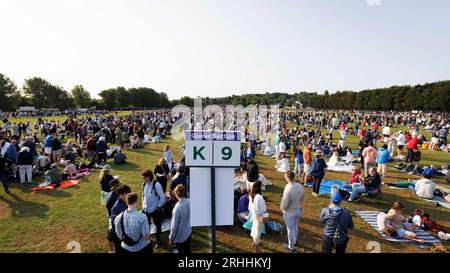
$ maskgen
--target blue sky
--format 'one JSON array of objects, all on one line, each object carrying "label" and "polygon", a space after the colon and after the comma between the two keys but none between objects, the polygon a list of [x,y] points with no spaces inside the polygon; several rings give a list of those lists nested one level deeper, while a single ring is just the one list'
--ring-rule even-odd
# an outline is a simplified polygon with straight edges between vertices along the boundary
[{"label": "blue sky", "polygon": [[140,0],[125,1],[113,0],[0,0],[0,21],[2,36],[0,40],[0,71],[11,78],[20,86],[27,77],[40,76],[69,90],[76,84],[82,84],[94,95],[104,89],[117,86],[133,87],[147,86],[167,93],[172,100],[185,95],[214,97],[245,93],[314,91],[359,90],[393,85],[413,84],[450,79],[450,0],[380,0],[382,5],[369,5],[367,0],[338,0],[256,1],[170,0],[162,1]]}]

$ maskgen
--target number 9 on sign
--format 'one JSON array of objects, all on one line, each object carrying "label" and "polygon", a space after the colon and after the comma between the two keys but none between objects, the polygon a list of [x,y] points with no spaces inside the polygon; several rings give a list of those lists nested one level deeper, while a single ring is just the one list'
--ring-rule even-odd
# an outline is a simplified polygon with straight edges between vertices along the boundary
[{"label": "number 9 on sign", "polygon": [[239,166],[240,162],[240,142],[236,141],[215,141],[214,144],[214,166]]},{"label": "number 9 on sign", "polygon": [[230,160],[232,156],[232,151],[231,147],[227,146],[222,148],[222,156],[223,154],[222,159],[225,160]]}]

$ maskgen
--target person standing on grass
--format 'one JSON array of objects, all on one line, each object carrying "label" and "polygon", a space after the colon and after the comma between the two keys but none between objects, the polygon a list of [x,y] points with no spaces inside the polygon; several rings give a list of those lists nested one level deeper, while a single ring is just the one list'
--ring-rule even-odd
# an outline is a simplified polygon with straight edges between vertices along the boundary
[{"label": "person standing on grass", "polygon": [[97,150],[96,144],[96,140],[95,136],[91,136],[87,141],[86,143],[86,147],[87,159],[90,161],[95,158],[96,148]]},{"label": "person standing on grass", "polygon": [[387,144],[384,144],[379,150],[377,153],[377,157],[376,161],[378,165],[378,173],[382,175],[383,177],[386,176],[387,170],[387,163],[389,162],[390,158],[390,153],[387,148],[388,148]]},{"label": "person standing on grass", "polygon": [[310,174],[313,178],[313,196],[318,197],[320,189],[320,186],[321,182],[325,175],[325,169],[327,168],[327,164],[326,164],[324,159],[323,158],[324,153],[320,150],[316,150],[315,155],[314,153],[315,159],[311,165],[311,169]]},{"label": "person standing on grass", "polygon": [[362,155],[364,158],[364,164],[365,176],[369,175],[368,174],[368,170],[372,167],[374,167],[376,166],[376,162],[377,154],[378,152],[376,148],[374,148],[374,143],[371,141],[369,141],[366,148],[362,151]]},{"label": "person standing on grass", "polygon": [[396,133],[398,134],[396,139],[397,141],[397,158],[402,158],[403,156],[403,148],[406,143],[406,138],[402,131],[401,130]]},{"label": "person standing on grass", "polygon": [[302,171],[302,166],[304,162],[303,155],[303,153],[300,147],[300,145],[296,145],[298,146],[295,149],[295,164],[294,171],[295,175],[301,177]]},{"label": "person standing on grass", "polygon": [[163,156],[170,170],[172,170],[173,164],[173,154],[171,150],[170,149],[170,145],[166,144],[164,147],[163,154]]},{"label": "person standing on grass", "polygon": [[10,192],[8,186],[8,176],[7,178],[8,171],[12,166],[13,165],[11,161],[11,160],[0,155],[0,179],[2,183],[5,193],[9,194]]},{"label": "person standing on grass", "polygon": [[262,183],[258,179],[252,186],[250,194],[249,207],[250,212],[252,215],[252,225],[250,234],[253,239],[253,244],[255,248],[256,253],[261,253],[260,247],[261,239],[260,239],[264,222],[264,218],[268,217],[267,211],[266,204],[263,197],[261,193]]},{"label": "person standing on grass", "polygon": [[118,189],[121,185],[119,179],[113,179],[110,183],[111,191],[107,199],[106,206],[108,217],[109,224],[107,236],[109,253],[113,253],[114,251],[114,236],[111,223],[110,221],[111,217],[111,211],[113,207],[119,198]]},{"label": "person standing on grass", "polygon": [[138,196],[136,193],[129,193],[126,198],[127,207],[129,208],[116,217],[114,221],[116,234],[122,240],[121,245],[125,253],[148,254],[153,253],[152,244],[150,240],[150,228],[146,216],[137,210]]},{"label": "person standing on grass", "polygon": [[293,171],[289,171],[285,173],[285,179],[287,184],[284,190],[280,207],[283,213],[283,217],[286,223],[288,239],[288,248],[290,252],[296,252],[296,245],[298,234],[298,223],[300,218],[302,214],[301,206],[300,205],[304,198],[304,189],[302,185],[294,181],[295,175]]},{"label": "person standing on grass", "polygon": [[169,237],[169,244],[174,245],[178,251],[178,253],[189,254],[191,253],[191,237],[192,231],[190,223],[190,201],[186,198],[186,194],[185,187],[180,184],[176,186],[173,192],[175,197],[178,201],[175,206],[172,212],[171,227]]},{"label": "person standing on grass", "polygon": [[59,164],[61,160],[62,152],[62,147],[61,142],[56,134],[57,133],[53,133],[53,137],[51,143],[52,147],[53,159],[53,163],[55,163]]},{"label": "person standing on grass", "polygon": [[99,165],[103,163],[104,164],[106,164],[107,160],[107,155],[108,145],[107,145],[105,137],[100,137],[98,142],[96,144],[96,151]]},{"label": "person standing on grass", "polygon": [[114,178],[110,173],[112,169],[110,165],[105,165],[102,170],[100,174],[101,197],[101,204],[104,205],[106,204],[106,201],[110,193],[110,183]]},{"label": "person standing on grass", "polygon": [[324,225],[324,228],[322,240],[322,253],[331,253],[334,248],[337,253],[345,253],[349,239],[348,233],[348,229],[353,229],[354,226],[351,213],[347,210],[341,207],[341,195],[336,192],[331,195],[330,201],[330,205],[322,210],[320,214],[320,223]]},{"label": "person standing on grass", "polygon": [[406,158],[405,163],[413,163],[414,153],[418,151],[419,136],[414,135],[407,145],[407,154]]},{"label": "person standing on grass", "polygon": [[308,175],[309,175],[311,170],[312,156],[312,143],[308,143],[305,148],[303,153],[304,169],[304,173],[303,180],[304,184],[306,184],[308,179]]},{"label": "person standing on grass", "polygon": [[[115,253],[123,253],[123,250],[121,246],[121,240],[117,235],[115,231],[115,221],[116,217],[127,209],[126,201],[126,197],[130,192],[131,194],[131,189],[129,186],[125,185],[120,185],[117,189],[118,198],[117,200],[111,209],[110,221],[109,222],[108,240],[112,240],[113,241]],[[112,252],[111,250],[110,248],[110,252]]]},{"label": "person standing on grass", "polygon": [[156,175],[156,179],[160,184],[164,193],[166,192],[167,186],[168,181],[170,177],[170,170],[164,158],[163,157],[158,160],[158,163],[154,170],[154,174]]},{"label": "person standing on grass", "polygon": [[19,169],[20,181],[23,185],[26,181],[25,180],[25,175],[27,178],[27,182],[32,184],[32,172],[34,161],[33,156],[28,147],[23,147],[19,153],[18,154],[17,164]]},{"label": "person standing on grass", "polygon": [[149,226],[153,222],[156,227],[156,243],[155,248],[159,248],[161,244],[160,238],[162,230],[163,206],[165,202],[165,195],[161,185],[154,177],[153,173],[149,170],[144,170],[141,174],[144,181],[143,185],[142,200],[142,212],[146,215]]}]

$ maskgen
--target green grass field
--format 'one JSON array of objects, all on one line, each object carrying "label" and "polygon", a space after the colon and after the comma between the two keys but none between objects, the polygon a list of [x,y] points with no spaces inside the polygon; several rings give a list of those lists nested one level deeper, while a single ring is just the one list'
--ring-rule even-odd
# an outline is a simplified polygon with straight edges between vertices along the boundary
[{"label": "green grass field", "polygon": [[[32,192],[29,185],[10,184],[12,195],[7,195],[0,191],[0,252],[69,252],[66,245],[72,240],[80,243],[82,252],[107,252],[106,234],[108,221],[105,208],[100,203],[99,171],[95,171],[90,177],[84,178],[78,186],[62,190],[40,191]],[[126,151],[128,164],[117,166],[113,164],[113,175],[119,175],[122,182],[131,186],[134,191],[141,193],[141,179],[138,171],[148,168],[153,170],[165,144],[171,144],[175,160],[180,159],[180,147],[183,143],[167,138],[160,143],[147,145],[144,150]],[[411,213],[416,208],[421,207],[430,214],[434,220],[445,226],[450,227],[450,210],[436,207],[432,203],[421,200],[406,190],[394,190],[383,187],[383,202],[378,205],[375,201],[369,200],[351,204],[343,202],[343,206],[353,211],[361,209],[367,210],[386,209],[396,200],[401,200],[406,204],[407,212]],[[316,198],[311,195],[311,189],[307,188],[302,206],[304,214],[300,221],[299,238],[298,243],[300,252],[319,252],[321,248],[321,240],[322,228],[318,220],[321,208],[328,205],[328,198],[322,197]],[[382,252],[430,252],[408,244],[395,244],[385,241],[367,224],[354,215],[355,229],[351,231],[348,252],[368,252],[367,243],[373,240],[380,243]],[[284,224],[279,206],[285,182],[282,174],[275,171],[273,158],[264,157],[259,154],[257,160],[261,171],[274,185],[267,188],[264,194],[271,218]],[[218,252],[253,252],[250,236],[238,226],[218,227],[217,235],[218,243]],[[209,228],[194,228],[192,242],[193,252],[209,252]],[[287,239],[284,231],[283,235],[269,235],[262,237],[263,249],[267,252],[287,252],[283,245]],[[445,162],[450,162],[450,154],[442,152],[422,151],[422,164],[434,164],[438,166]],[[418,178],[389,168],[387,182]],[[325,179],[335,179],[348,180],[351,174],[345,173],[327,172]],[[350,147],[357,149],[357,137],[349,136],[347,142]],[[27,121],[34,122],[34,119],[21,118],[10,122]],[[165,244],[158,252],[167,252],[171,249]],[[439,184],[445,186],[443,179],[439,177],[435,181]],[[164,233],[162,239],[167,241],[168,233]]]}]

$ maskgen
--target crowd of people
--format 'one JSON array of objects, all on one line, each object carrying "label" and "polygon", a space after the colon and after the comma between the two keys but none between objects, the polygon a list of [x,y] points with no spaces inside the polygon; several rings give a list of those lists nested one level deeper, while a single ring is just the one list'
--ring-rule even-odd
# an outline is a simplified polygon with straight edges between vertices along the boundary
[{"label": "crowd of people", "polygon": [[[397,159],[409,164],[420,158],[420,144],[426,142],[420,130],[429,130],[431,137],[430,149],[448,147],[449,118],[446,114],[379,112],[306,111],[284,112],[279,116],[280,125],[272,136],[265,127],[258,134],[245,129],[241,157],[242,179],[235,192],[235,209],[237,221],[248,228],[256,252],[261,252],[261,236],[268,227],[269,216],[263,193],[266,183],[257,163],[258,151],[264,156],[274,157],[274,170],[283,173],[286,183],[279,206],[287,229],[287,248],[291,253],[297,250],[299,226],[306,187],[311,184],[313,197],[318,197],[327,169],[343,161],[346,166],[359,161],[360,166],[352,166],[349,184],[353,192],[346,198],[338,191],[331,192],[330,204],[321,210],[319,221],[323,226],[322,251],[329,254],[334,248],[337,253],[345,252],[349,239],[348,230],[353,228],[352,214],[342,206],[342,201],[354,202],[366,195],[374,194],[381,189],[382,179],[388,176],[387,162]],[[121,182],[119,176],[113,176],[114,170],[107,161],[128,149],[142,149],[146,143],[159,142],[171,133],[172,127],[179,117],[172,117],[170,111],[160,111],[135,112],[124,115],[109,113],[92,116],[70,115],[64,122],[38,117],[35,123],[11,123],[5,117],[0,135],[1,139],[0,175],[5,191],[9,193],[8,184],[16,180],[22,183],[31,183],[35,177],[44,174],[48,181],[57,185],[64,179],[76,177],[77,170],[88,168],[100,168],[100,203],[106,207],[109,225],[107,236],[109,252],[122,253],[149,253],[165,244],[161,239],[163,219],[171,218],[168,244],[178,253],[190,253],[192,230],[190,224],[189,185],[189,168],[185,166],[183,152],[178,156],[173,154],[170,145],[165,145],[154,169],[141,171],[142,187],[136,190]],[[402,211],[405,206],[397,201],[383,220],[383,230],[388,234],[395,234],[417,241],[414,232],[417,227],[403,225]],[[347,143],[348,136],[358,136],[360,140],[356,153]],[[393,131],[394,126],[408,126],[409,131]],[[287,128],[288,123],[294,124],[294,128]],[[152,243],[152,229],[155,237]],[[420,185],[415,191],[421,192]],[[334,138],[336,130],[339,138]]]}]

